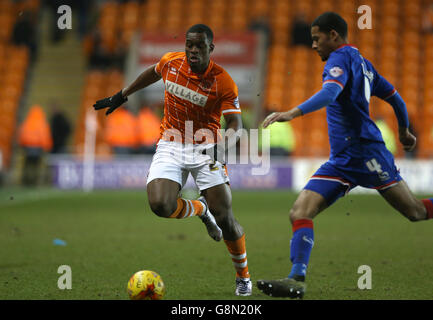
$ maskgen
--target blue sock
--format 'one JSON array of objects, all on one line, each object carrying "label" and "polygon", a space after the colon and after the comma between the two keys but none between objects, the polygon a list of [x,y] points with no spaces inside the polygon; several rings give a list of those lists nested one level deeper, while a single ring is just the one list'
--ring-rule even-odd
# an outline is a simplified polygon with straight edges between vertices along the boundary
[{"label": "blue sock", "polygon": [[290,273],[288,277],[293,279],[294,277],[304,279],[306,275],[306,272],[310,256],[311,251],[314,244],[314,236],[313,225],[312,220],[305,219],[301,219],[293,222],[293,236],[291,240],[290,247],[290,258],[293,265]]}]

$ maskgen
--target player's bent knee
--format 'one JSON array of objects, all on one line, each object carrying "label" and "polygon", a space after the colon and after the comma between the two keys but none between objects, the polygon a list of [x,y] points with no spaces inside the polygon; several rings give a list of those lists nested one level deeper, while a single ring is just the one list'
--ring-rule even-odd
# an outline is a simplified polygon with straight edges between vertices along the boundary
[{"label": "player's bent knee", "polygon": [[220,210],[216,211],[211,211],[214,216],[217,223],[220,228],[228,230],[235,228],[238,223],[237,222],[230,210]]},{"label": "player's bent knee", "polygon": [[297,220],[304,219],[311,219],[311,217],[306,210],[299,210],[299,208],[292,207],[289,213],[290,220],[291,222],[292,223]]},{"label": "player's bent knee", "polygon": [[176,207],[172,204],[166,201],[156,200],[150,200],[149,203],[151,209],[157,216],[162,217],[169,217],[176,209]]},{"label": "player's bent knee", "polygon": [[225,241],[226,240],[236,240],[240,238],[244,233],[244,231],[242,227],[232,215],[223,215],[225,216],[220,216],[220,218],[215,220],[217,221],[218,226],[222,229]]},{"label": "player's bent knee", "polygon": [[224,227],[226,226],[230,227],[231,226],[234,219],[230,219],[230,218],[227,213],[222,212],[218,211],[211,211],[217,223],[220,227]]},{"label": "player's bent knee", "polygon": [[209,205],[209,209],[215,218],[216,219],[222,219],[227,216],[230,215],[231,209],[232,211],[231,206],[229,203],[225,202],[221,202],[217,204],[219,205],[213,205],[215,204]]}]

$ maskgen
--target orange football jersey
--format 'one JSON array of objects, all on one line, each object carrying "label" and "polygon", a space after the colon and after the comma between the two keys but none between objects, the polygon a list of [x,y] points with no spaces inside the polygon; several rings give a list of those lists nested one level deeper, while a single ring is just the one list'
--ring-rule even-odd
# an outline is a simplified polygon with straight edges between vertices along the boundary
[{"label": "orange football jersey", "polygon": [[183,143],[203,143],[205,138],[197,139],[202,134],[198,133],[194,141],[193,136],[201,129],[208,129],[213,135],[212,139],[216,139],[220,128],[220,119],[222,115],[237,113],[241,113],[238,97],[238,88],[228,73],[220,66],[211,60],[207,69],[204,74],[197,74],[191,71],[185,52],[169,52],[163,56],[159,62],[155,67],[155,71],[162,77],[165,87],[164,116],[161,125],[161,138],[166,139],[168,135],[164,136],[164,132],[170,131],[177,131],[181,133]]}]

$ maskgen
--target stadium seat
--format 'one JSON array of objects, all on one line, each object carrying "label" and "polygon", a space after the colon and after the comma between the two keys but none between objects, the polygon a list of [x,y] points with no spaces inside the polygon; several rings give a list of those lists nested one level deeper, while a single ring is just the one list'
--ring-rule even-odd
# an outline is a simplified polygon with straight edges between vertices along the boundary
[{"label": "stadium seat", "polygon": [[276,17],[280,15],[286,15],[288,16],[293,14],[292,10],[291,10],[293,7],[293,2],[289,1],[275,1],[271,10],[270,14],[272,17]]},{"label": "stadium seat", "polygon": [[234,7],[236,8],[232,8],[233,12],[240,12],[239,16],[232,15],[229,17],[231,17],[227,25],[227,30],[230,32],[244,32],[248,30],[248,20],[246,14],[246,10],[245,12],[246,7]]},{"label": "stadium seat", "polygon": [[420,158],[433,158],[433,124],[430,120],[429,122],[425,122],[422,127],[423,128],[421,132],[420,132],[417,140],[418,144],[418,154]]},{"label": "stadium seat", "polygon": [[328,11],[334,11],[335,7],[335,1],[331,0],[324,0],[316,2],[316,4],[313,9],[314,16],[317,16],[322,13]]},{"label": "stadium seat", "polygon": [[[40,2],[42,1],[38,0],[25,0],[23,1],[18,1],[16,4],[16,12],[20,12],[28,10],[33,12],[36,13],[40,7],[41,3]],[[6,0],[2,0],[4,1]]]},{"label": "stadium seat", "polygon": [[0,13],[13,13],[14,9],[14,5],[12,1],[13,0],[4,0],[0,2]]},{"label": "stadium seat", "polygon": [[206,3],[203,1],[197,0],[193,0],[188,2],[189,7],[187,7],[186,12],[188,13],[185,18],[186,18],[187,23],[188,27],[198,23],[202,23],[204,22],[205,14],[205,9]]},{"label": "stadium seat", "polygon": [[14,18],[12,14],[10,13],[4,12],[0,12],[0,42],[4,42],[5,43],[10,39],[13,26]]},{"label": "stadium seat", "polygon": [[160,18],[158,14],[154,14],[149,16],[145,19],[142,20],[142,24],[141,25],[142,31],[147,32],[153,32],[159,30],[160,24],[161,23]]},{"label": "stadium seat", "polygon": [[315,18],[313,10],[313,1],[311,0],[305,0],[303,1],[294,1],[293,6],[293,11],[297,13],[304,13],[307,18],[307,20],[311,21]]},{"label": "stadium seat", "polygon": [[265,0],[254,0],[250,5],[249,10],[250,15],[250,19],[253,19],[260,16],[268,16],[270,7],[269,3],[271,3],[269,1]]},{"label": "stadium seat", "polygon": [[305,87],[299,86],[293,86],[289,94],[289,99],[288,103],[292,106],[294,106],[298,105],[304,101],[307,97],[307,95]]},{"label": "stadium seat", "polygon": [[138,26],[139,16],[138,18],[139,10],[139,4],[136,2],[128,2],[124,4],[123,15],[123,17],[121,25],[122,33],[122,38],[124,42],[124,43],[129,44],[131,38]]}]

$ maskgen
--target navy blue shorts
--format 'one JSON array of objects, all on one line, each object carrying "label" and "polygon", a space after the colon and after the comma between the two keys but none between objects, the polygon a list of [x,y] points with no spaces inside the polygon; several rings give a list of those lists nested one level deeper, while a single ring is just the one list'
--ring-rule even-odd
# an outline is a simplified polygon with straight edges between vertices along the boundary
[{"label": "navy blue shorts", "polygon": [[[395,185],[402,180],[398,170],[395,165],[393,155],[388,151],[383,143],[373,142],[356,145],[356,152],[353,152],[355,147],[344,152],[331,159],[322,165],[314,174],[304,188],[319,193],[326,199],[328,206],[357,186],[376,189],[380,192],[385,190]],[[356,158],[352,155],[356,153]]]}]

